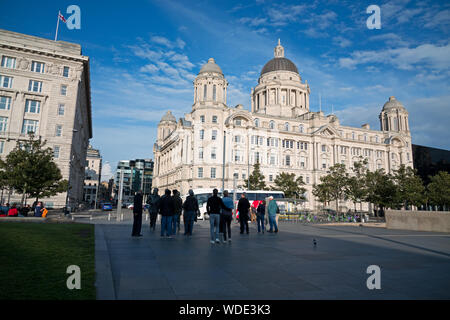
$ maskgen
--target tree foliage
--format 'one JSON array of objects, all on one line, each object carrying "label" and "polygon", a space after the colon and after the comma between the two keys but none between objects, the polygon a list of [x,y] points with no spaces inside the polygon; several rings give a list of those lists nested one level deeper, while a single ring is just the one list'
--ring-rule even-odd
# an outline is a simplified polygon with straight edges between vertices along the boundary
[{"label": "tree foliage", "polygon": [[353,176],[349,177],[347,182],[347,186],[346,190],[348,198],[351,199],[355,206],[355,212],[356,210],[356,203],[360,203],[360,210],[362,206],[362,203],[367,195],[366,177],[367,171],[367,163],[369,162],[365,159],[355,162],[352,169],[353,173]]},{"label": "tree foliage", "polygon": [[314,184],[313,187],[312,193],[318,200],[324,204],[324,207],[332,200],[331,195],[329,191],[329,189],[327,185],[323,183],[319,184]]},{"label": "tree foliage", "polygon": [[346,168],[344,164],[339,164],[339,163],[330,167],[327,175],[320,177],[321,184],[324,184],[323,188],[328,192],[331,199],[332,200],[336,201],[336,211],[339,212],[339,200],[343,200],[347,198],[348,174],[346,171]]},{"label": "tree foliage", "polygon": [[253,170],[248,179],[245,179],[245,186],[249,186],[250,191],[251,190],[265,190],[266,188],[265,177],[262,173],[260,169],[260,165],[258,161],[254,166]]},{"label": "tree foliage", "polygon": [[366,174],[366,184],[367,190],[366,201],[375,204],[378,208],[382,209],[387,208],[395,208],[399,207],[400,203],[398,196],[397,187],[391,174],[385,174],[384,169],[380,169],[373,172],[369,171]]},{"label": "tree foliage", "polygon": [[425,192],[425,188],[421,179],[416,173],[416,171],[410,167],[406,167],[402,164],[398,169],[394,171],[393,179],[397,186],[397,195],[399,199],[403,204],[404,208],[408,208],[410,205],[419,206],[426,202]]},{"label": "tree foliage", "polygon": [[29,197],[39,199],[39,198],[52,196],[67,190],[68,185],[67,180],[62,180],[61,172],[53,160],[53,152],[51,148],[45,146],[46,142],[40,139],[35,139],[34,135],[30,134],[29,139],[21,144],[18,140],[16,148],[8,154],[5,160],[0,160],[0,169],[4,172],[6,184],[18,192]]},{"label": "tree foliage", "polygon": [[295,197],[301,199],[305,199],[304,194],[307,190],[302,186],[305,184],[301,176],[296,178],[294,173],[290,173],[282,172],[276,176],[274,182],[276,186],[271,189],[276,190],[284,191],[285,197],[289,198],[293,198]]},{"label": "tree foliage", "polygon": [[430,182],[427,186],[427,193],[430,204],[440,206],[447,209],[447,211],[450,206],[450,174],[444,171],[440,171],[434,176],[430,176]]}]

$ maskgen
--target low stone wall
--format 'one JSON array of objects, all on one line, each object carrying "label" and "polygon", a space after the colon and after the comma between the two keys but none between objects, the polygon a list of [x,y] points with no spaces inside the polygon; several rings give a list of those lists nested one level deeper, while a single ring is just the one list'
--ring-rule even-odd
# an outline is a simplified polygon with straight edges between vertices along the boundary
[{"label": "low stone wall", "polygon": [[419,231],[446,232],[450,234],[450,212],[446,211],[419,211],[397,210],[386,210],[385,214],[386,222],[386,229],[399,229]]}]

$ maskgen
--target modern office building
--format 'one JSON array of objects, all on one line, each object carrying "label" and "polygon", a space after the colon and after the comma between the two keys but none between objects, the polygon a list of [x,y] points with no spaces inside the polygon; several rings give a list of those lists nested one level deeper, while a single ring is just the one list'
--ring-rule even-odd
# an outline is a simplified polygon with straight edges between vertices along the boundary
[{"label": "modern office building", "polygon": [[101,181],[102,159],[99,149],[94,149],[90,144],[87,151],[85,172],[84,189],[84,194],[83,198],[85,203],[90,207],[94,208],[97,206],[98,202],[99,189]]},{"label": "modern office building", "polygon": [[153,175],[153,170],[154,164],[152,159],[138,159],[134,160],[123,160],[119,161],[115,176],[114,191],[115,195],[114,197],[117,201],[119,197],[120,182],[121,172],[123,172],[123,186],[122,203],[132,203],[133,201],[134,194],[140,190],[142,190],[144,195],[144,201],[151,192]]},{"label": "modern office building", "polygon": [[251,92],[251,110],[245,110],[242,105],[231,107],[227,105],[227,91],[228,83],[221,69],[212,58],[203,66],[194,81],[194,99],[191,112],[178,120],[168,111],[162,118],[158,126],[157,137],[154,147],[155,167],[153,185],[161,190],[167,188],[180,190],[183,195],[191,188],[218,188],[233,189],[235,179],[238,185],[245,185],[244,180],[251,174],[254,164],[259,162],[268,186],[273,186],[275,178],[281,172],[295,173],[296,177],[301,176],[306,184],[306,207],[313,209],[319,205],[312,194],[313,185],[319,183],[319,178],[327,173],[328,168],[337,163],[345,164],[350,173],[354,162],[362,157],[368,159],[369,170],[384,169],[390,173],[401,165],[413,166],[410,132],[407,109],[392,95],[380,109],[380,130],[371,129],[367,123],[359,127],[342,126],[336,115],[310,111],[309,95],[311,91],[307,81],[302,79],[295,64],[284,56],[284,49],[279,42],[274,51],[274,56],[263,68],[255,88]]},{"label": "modern office building", "polygon": [[425,184],[427,184],[430,182],[429,177],[435,175],[440,171],[445,171],[450,173],[450,151],[448,150],[441,149],[429,147],[418,145],[413,144],[412,147],[414,167],[417,171],[418,175],[421,177]]},{"label": "modern office building", "polygon": [[[62,41],[54,41],[0,29],[0,157],[4,157],[16,147],[17,142],[28,139],[28,133],[33,132],[36,137],[41,137],[54,152],[54,159],[61,171],[63,178],[70,182],[68,200],[70,207],[76,206],[83,201],[84,174],[88,144],[93,135],[92,131],[90,85],[89,57],[82,55],[81,45]],[[48,207],[63,207],[66,203],[66,192],[43,200]],[[21,196],[13,193],[10,201],[20,201]]]}]

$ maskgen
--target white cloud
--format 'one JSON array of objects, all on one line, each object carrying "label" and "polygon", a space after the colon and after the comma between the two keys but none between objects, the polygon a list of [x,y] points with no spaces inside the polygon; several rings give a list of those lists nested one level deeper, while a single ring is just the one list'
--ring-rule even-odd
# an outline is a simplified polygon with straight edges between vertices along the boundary
[{"label": "white cloud", "polygon": [[239,22],[243,24],[246,24],[252,27],[257,26],[263,25],[267,23],[267,18],[259,18],[257,17],[253,18],[245,17],[240,19],[239,18]]},{"label": "white cloud", "polygon": [[305,5],[293,5],[289,6],[283,5],[278,5],[268,9],[267,14],[270,19],[270,24],[273,26],[282,26],[286,25],[291,22],[298,21],[300,14],[308,7]]},{"label": "white cloud", "polygon": [[406,41],[402,40],[402,38],[396,33],[386,33],[384,34],[376,35],[369,38],[369,41],[373,42],[378,41],[384,42],[385,44],[386,45],[390,47],[395,46],[407,46],[410,44]]},{"label": "white cloud", "polygon": [[347,68],[351,69],[360,64],[376,63],[379,64],[389,64],[394,66],[399,69],[406,70],[411,70],[419,67],[428,67],[433,69],[442,70],[446,69],[450,67],[450,44],[442,46],[431,44],[425,44],[412,48],[401,48],[376,51],[356,51],[351,54],[351,57],[339,58],[339,65],[343,68]]},{"label": "white cloud", "polygon": [[345,38],[341,36],[337,36],[333,38],[333,43],[336,45],[338,45],[343,48],[347,47],[352,45],[352,42],[347,38]]},{"label": "white cloud", "polygon": [[113,174],[111,166],[112,165],[108,162],[103,162],[102,164],[101,177],[102,181],[107,181],[111,178],[112,178],[114,174]]},{"label": "white cloud", "polygon": [[140,72],[144,72],[153,73],[157,72],[159,69],[158,67],[152,64],[148,64],[144,66],[139,69]]},{"label": "white cloud", "polygon": [[151,36],[150,39],[150,41],[157,44],[162,45],[168,48],[176,48],[183,49],[185,46],[185,42],[179,38],[174,41],[172,41],[164,37],[160,36]]}]

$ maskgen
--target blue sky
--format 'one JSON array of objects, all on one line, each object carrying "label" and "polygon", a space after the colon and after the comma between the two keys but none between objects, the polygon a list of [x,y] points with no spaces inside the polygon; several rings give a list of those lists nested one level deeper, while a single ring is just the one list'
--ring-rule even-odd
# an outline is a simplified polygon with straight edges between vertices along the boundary
[{"label": "blue sky", "polygon": [[[0,28],[52,39],[54,36],[58,9],[67,17],[66,8],[73,3],[81,8],[81,30],[70,30],[61,23],[58,39],[81,44],[85,55],[91,58],[91,83],[94,137],[90,144],[100,149],[104,159],[114,169],[119,159],[152,158],[152,148],[156,135],[156,127],[162,115],[169,109],[179,118],[190,111],[193,98],[192,82],[202,65],[212,56],[220,66],[229,82],[228,103],[232,107],[240,103],[249,109],[251,88],[255,86],[260,72],[265,63],[273,57],[273,49],[279,37],[285,49],[285,56],[296,64],[303,80],[307,80],[311,88],[311,111],[319,110],[319,92],[322,97],[322,111],[330,113],[332,104],[343,125],[358,126],[367,123],[379,130],[378,114],[390,95],[395,95],[409,111],[413,143],[441,148],[450,149],[448,122],[450,118],[450,40],[450,3],[443,1],[270,1],[266,0],[244,1],[76,1],[1,1],[0,2]],[[368,30],[366,8],[373,3],[381,8],[381,29]],[[110,173],[106,164],[105,176]]]}]

